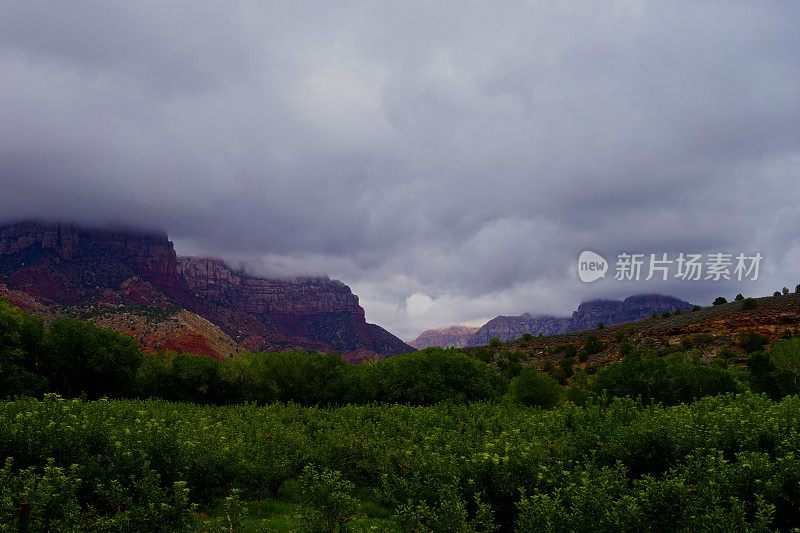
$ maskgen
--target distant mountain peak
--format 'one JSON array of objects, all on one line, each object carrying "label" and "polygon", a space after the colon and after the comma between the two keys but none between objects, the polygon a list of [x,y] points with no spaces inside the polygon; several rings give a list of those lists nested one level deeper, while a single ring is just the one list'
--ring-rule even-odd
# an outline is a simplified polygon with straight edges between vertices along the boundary
[{"label": "distant mountain peak", "polygon": [[469,326],[461,326],[455,325],[444,328],[427,330],[421,334],[413,341],[408,344],[417,349],[421,349],[433,346],[462,348],[466,346],[467,340],[480,328]]},{"label": "distant mountain peak", "polygon": [[623,300],[597,299],[582,302],[570,317],[536,316],[527,313],[517,316],[499,316],[487,322],[467,340],[467,346],[480,346],[488,344],[489,340],[496,337],[502,340],[514,340],[525,334],[539,335],[538,334],[550,335],[595,329],[600,323],[609,326],[649,318],[652,314],[679,309],[692,309],[692,304],[671,296],[655,294],[638,294],[627,297]]}]

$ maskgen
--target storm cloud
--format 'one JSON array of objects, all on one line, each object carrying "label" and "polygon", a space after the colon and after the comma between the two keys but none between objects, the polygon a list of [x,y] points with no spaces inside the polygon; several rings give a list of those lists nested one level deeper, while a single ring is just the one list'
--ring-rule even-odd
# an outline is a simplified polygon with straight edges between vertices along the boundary
[{"label": "storm cloud", "polygon": [[[160,228],[169,232],[180,252],[218,255],[268,276],[328,274],[353,286],[369,318],[408,340],[427,327],[479,322],[498,314],[567,313],[584,299],[658,291],[706,304],[717,294],[765,294],[800,280],[800,4],[793,2],[355,2],[8,1],[0,6],[0,220],[31,218]],[[576,256],[586,248],[613,258],[618,252],[761,252],[765,257],[759,281],[747,283],[577,281]]]}]

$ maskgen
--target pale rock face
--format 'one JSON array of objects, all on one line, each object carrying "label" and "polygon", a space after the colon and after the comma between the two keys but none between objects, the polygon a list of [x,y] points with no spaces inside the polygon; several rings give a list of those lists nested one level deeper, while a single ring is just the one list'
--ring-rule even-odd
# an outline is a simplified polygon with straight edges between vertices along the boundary
[{"label": "pale rock face", "polygon": [[461,348],[465,347],[467,340],[480,328],[467,326],[453,326],[446,328],[429,330],[422,333],[413,341],[408,344],[417,349],[422,349],[433,346],[445,348],[450,347]]}]

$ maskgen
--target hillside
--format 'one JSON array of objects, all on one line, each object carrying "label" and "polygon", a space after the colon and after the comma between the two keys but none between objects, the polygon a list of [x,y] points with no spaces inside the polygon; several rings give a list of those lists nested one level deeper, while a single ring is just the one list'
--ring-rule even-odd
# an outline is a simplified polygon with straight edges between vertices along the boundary
[{"label": "hillside", "polygon": [[[742,301],[722,305],[663,313],[655,317],[601,329],[544,336],[527,335],[518,339],[490,346],[469,348],[465,350],[484,359],[496,360],[509,353],[519,354],[522,359],[541,367],[558,363],[564,356],[565,352],[578,354],[577,368],[592,368],[619,359],[628,346],[635,348],[666,348],[672,346],[677,350],[695,348],[700,350],[705,362],[721,356],[733,361],[744,362],[745,352],[741,345],[742,334],[763,335],[767,349],[775,340],[800,333],[800,294],[755,298],[755,309],[747,309]],[[600,341],[596,353],[580,353],[582,348],[595,339]]]},{"label": "hillside", "polygon": [[[47,316],[63,314],[84,314],[99,324],[109,326],[137,337],[145,350],[187,348],[215,357],[227,357],[241,348],[249,350],[278,350],[299,349],[336,352],[359,359],[408,352],[414,349],[379,326],[367,323],[358,299],[344,283],[327,278],[268,279],[233,270],[220,260],[206,258],[178,257],[166,234],[128,230],[84,228],[72,225],[28,222],[0,226],[0,290],[13,302],[33,312]],[[148,312],[141,316],[141,309],[172,310],[176,312]]]}]

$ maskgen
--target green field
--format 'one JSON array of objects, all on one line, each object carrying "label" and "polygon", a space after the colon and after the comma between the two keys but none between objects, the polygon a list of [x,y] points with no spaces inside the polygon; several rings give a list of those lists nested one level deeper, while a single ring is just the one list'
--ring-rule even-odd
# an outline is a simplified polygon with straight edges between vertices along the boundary
[{"label": "green field", "polygon": [[25,399],[0,403],[0,455],[9,459],[0,477],[0,521],[8,531],[16,531],[21,509],[31,509],[26,520],[31,531],[232,531],[350,530],[359,531],[659,531],[769,531],[800,526],[800,399],[792,396],[779,401],[748,393],[705,398],[690,405],[645,407],[626,399],[545,410],[502,404],[441,404],[430,407],[375,405],[321,409],[289,405],[212,407],[154,401],[79,401],[49,395],[42,400]]}]

